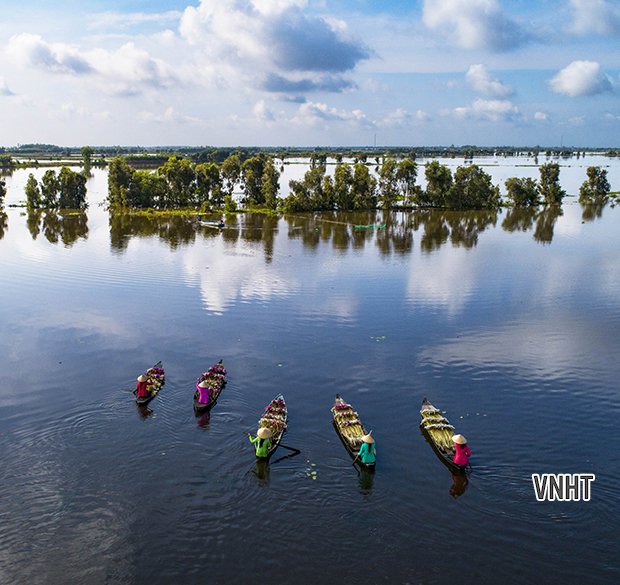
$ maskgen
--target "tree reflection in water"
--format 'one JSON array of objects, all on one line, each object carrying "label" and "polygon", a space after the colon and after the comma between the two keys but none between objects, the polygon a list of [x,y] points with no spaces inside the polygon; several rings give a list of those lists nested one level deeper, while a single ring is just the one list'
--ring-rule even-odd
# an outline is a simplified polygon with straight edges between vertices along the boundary
[{"label": "tree reflection in water", "polygon": [[582,211],[582,221],[586,222],[590,222],[601,218],[603,210],[608,204],[607,199],[603,202],[593,203],[581,203]]},{"label": "tree reflection in water", "polygon": [[4,238],[5,233],[8,229],[8,216],[5,211],[1,208],[0,209],[0,240]]},{"label": "tree reflection in water", "polygon": [[[474,248],[478,243],[480,235],[490,227],[496,227],[500,215],[507,213],[500,226],[508,232],[534,230],[533,237],[537,242],[548,243],[552,240],[555,223],[562,214],[561,206],[551,205],[543,208],[535,207],[457,211],[451,210],[425,209],[386,212],[381,210],[358,212],[333,212],[285,214],[282,221],[279,216],[261,213],[246,213],[225,215],[225,228],[216,229],[199,225],[193,215],[153,214],[112,211],[109,217],[111,246],[113,250],[123,253],[132,237],[158,237],[173,248],[194,243],[197,238],[221,238],[225,247],[233,249],[242,241],[261,246],[267,263],[273,260],[276,233],[279,226],[287,225],[288,238],[301,240],[305,248],[315,249],[322,244],[329,243],[335,251],[345,253],[349,250],[359,250],[370,244],[377,247],[381,255],[408,254],[414,249],[414,233],[421,230],[420,247],[426,253],[433,252],[449,242],[456,247]],[[29,225],[34,238],[36,221],[29,216]],[[50,218],[44,226],[52,230]]]},{"label": "tree reflection in water", "polygon": [[83,211],[63,210],[58,211],[54,210],[45,210],[37,209],[28,211],[26,221],[28,230],[35,241],[43,230],[44,237],[51,243],[58,243],[60,240],[65,246],[70,247],[80,238],[87,239],[89,231],[87,214]]}]

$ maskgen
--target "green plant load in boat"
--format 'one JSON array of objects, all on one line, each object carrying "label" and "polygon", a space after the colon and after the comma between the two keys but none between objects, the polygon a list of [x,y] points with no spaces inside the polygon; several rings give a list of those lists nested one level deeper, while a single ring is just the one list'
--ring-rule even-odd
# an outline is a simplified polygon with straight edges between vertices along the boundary
[{"label": "green plant load in boat", "polygon": [[454,445],[452,439],[454,432],[454,428],[445,417],[443,417],[439,410],[433,407],[429,408],[422,408],[420,412],[422,416],[421,427],[430,434],[438,446],[450,451],[454,451]]},{"label": "green plant load in boat", "polygon": [[150,380],[149,389],[152,394],[157,395],[159,391],[165,382],[165,374],[163,368],[157,366],[161,365],[161,361],[158,365],[148,369],[146,373],[147,378]]},{"label": "green plant load in boat", "polygon": [[282,435],[287,429],[287,409],[283,398],[280,394],[265,408],[265,412],[261,417],[259,421],[260,427],[270,428],[272,432],[272,443],[280,439]]},{"label": "green plant load in boat", "polygon": [[334,416],[334,420],[338,427],[343,437],[350,443],[353,448],[360,448],[362,443],[362,438],[366,433],[357,412],[341,398],[337,396],[332,412]]}]

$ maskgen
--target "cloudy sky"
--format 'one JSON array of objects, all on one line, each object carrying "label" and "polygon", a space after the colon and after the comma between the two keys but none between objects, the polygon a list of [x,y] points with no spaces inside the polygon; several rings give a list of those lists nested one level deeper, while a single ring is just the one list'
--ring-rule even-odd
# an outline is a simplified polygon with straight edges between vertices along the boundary
[{"label": "cloudy sky", "polygon": [[620,146],[620,0],[110,0],[0,1],[0,146],[39,142],[67,145],[287,145],[300,146],[467,145]]}]

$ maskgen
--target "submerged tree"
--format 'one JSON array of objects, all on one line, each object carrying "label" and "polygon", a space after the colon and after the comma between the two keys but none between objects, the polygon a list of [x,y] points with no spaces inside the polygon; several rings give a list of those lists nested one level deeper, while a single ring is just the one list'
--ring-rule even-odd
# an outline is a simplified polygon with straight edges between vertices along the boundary
[{"label": "submerged tree", "polygon": [[491,185],[491,176],[483,171],[476,165],[472,165],[467,167],[458,167],[454,177],[454,181],[448,192],[446,198],[446,202],[451,209],[474,209],[493,208],[499,206],[500,202],[500,198],[499,187]]},{"label": "submerged tree", "polygon": [[559,178],[560,168],[558,163],[548,163],[540,167],[540,184],[539,188],[545,204],[561,204],[563,197],[567,194],[561,188],[559,184]]},{"label": "submerged tree", "polygon": [[25,191],[28,209],[36,209],[40,207],[41,203],[41,191],[38,183],[36,179],[32,173],[30,173],[25,187]]},{"label": "submerged tree", "polygon": [[267,208],[272,210],[276,210],[278,203],[278,195],[280,187],[279,181],[280,173],[276,168],[272,158],[268,158],[265,164],[262,177],[261,193],[264,202]]},{"label": "submerged tree", "polygon": [[425,176],[427,183],[427,187],[425,193],[421,195],[423,199],[422,203],[438,207],[443,207],[446,203],[446,198],[453,182],[451,171],[447,166],[441,164],[437,161],[432,161],[425,164]]},{"label": "submerged tree", "polygon": [[607,178],[607,170],[592,166],[587,168],[587,174],[588,180],[581,185],[579,199],[580,203],[601,203],[605,202],[611,190],[610,184]]},{"label": "submerged tree", "polygon": [[513,177],[506,180],[505,184],[508,198],[512,201],[515,206],[530,206],[539,204],[539,191],[535,180],[531,178],[521,178]]}]

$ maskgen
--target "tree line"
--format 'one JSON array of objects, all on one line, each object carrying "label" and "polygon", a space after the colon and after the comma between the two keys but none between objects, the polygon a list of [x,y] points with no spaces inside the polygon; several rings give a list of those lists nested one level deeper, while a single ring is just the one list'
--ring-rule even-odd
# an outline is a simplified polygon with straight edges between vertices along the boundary
[{"label": "tree line", "polygon": [[30,172],[25,188],[27,207],[31,209],[43,208],[48,209],[75,209],[82,210],[88,207],[86,200],[87,188],[86,189],[87,177],[85,173],[73,171],[67,167],[63,166],[57,175],[55,170],[50,169],[46,171],[39,183],[31,172]]},{"label": "tree line", "polygon": [[[391,157],[377,158],[374,175],[366,158],[361,156],[351,163],[343,161],[342,155],[337,155],[333,175],[327,174],[327,154],[314,152],[310,158],[310,167],[302,179],[289,181],[290,195],[279,199],[280,173],[273,158],[261,154],[241,161],[239,154],[230,155],[219,165],[213,162],[194,163],[186,158],[172,157],[154,172],[135,169],[122,157],[116,157],[109,163],[108,200],[111,206],[165,209],[183,207],[196,207],[204,211],[224,206],[225,211],[234,211],[233,191],[239,183],[244,191],[243,203],[288,213],[314,211],[355,211],[401,207],[430,207],[459,210],[496,208],[503,205],[499,186],[492,183],[491,176],[477,165],[459,166],[453,174],[448,166],[432,160],[424,165],[425,189],[416,183],[419,167],[413,158],[398,159]],[[560,204],[566,194],[559,184],[560,166],[555,161],[539,166],[540,180],[513,177],[506,180],[507,199],[515,206]],[[611,193],[606,170],[598,167],[588,167],[587,178],[580,190],[580,200],[601,202]]]}]

